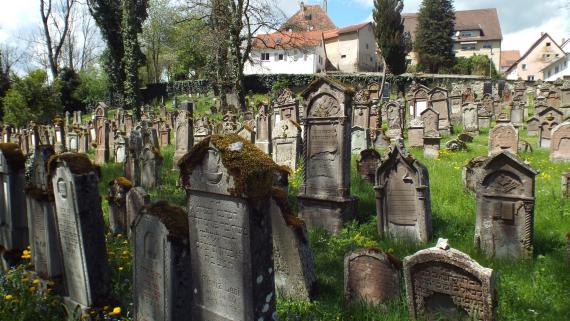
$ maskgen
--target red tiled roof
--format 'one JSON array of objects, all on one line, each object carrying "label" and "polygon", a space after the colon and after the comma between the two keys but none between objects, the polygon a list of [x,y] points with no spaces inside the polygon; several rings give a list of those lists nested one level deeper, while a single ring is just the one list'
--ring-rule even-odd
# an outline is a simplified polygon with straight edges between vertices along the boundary
[{"label": "red tiled roof", "polygon": [[301,9],[285,22],[281,29],[285,31],[290,29],[294,31],[325,31],[335,29],[337,28],[325,11],[321,7],[320,5],[303,5],[303,8]]},{"label": "red tiled roof", "polygon": [[323,31],[309,31],[307,32],[277,32],[270,34],[265,34],[257,35],[251,47],[255,49],[272,48],[270,49],[279,48],[295,48],[312,47],[320,45],[323,39]]},{"label": "red tiled roof", "polygon": [[520,59],[521,55],[519,50],[510,50],[506,51],[501,51],[501,60],[500,64],[501,68],[508,68],[511,66]]},{"label": "red tiled roof", "polygon": [[357,31],[373,23],[369,22],[364,22],[366,23],[362,23],[348,26],[341,28],[336,29],[325,32],[324,35],[325,40],[338,37],[339,35],[343,34]]}]

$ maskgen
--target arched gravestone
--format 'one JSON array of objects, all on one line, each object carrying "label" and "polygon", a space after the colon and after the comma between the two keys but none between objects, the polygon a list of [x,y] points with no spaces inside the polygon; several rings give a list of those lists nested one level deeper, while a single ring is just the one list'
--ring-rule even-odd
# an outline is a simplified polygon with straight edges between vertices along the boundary
[{"label": "arched gravestone", "polygon": [[397,101],[389,101],[384,107],[386,114],[388,129],[386,135],[392,138],[398,137],[403,135],[404,116],[403,109],[402,105]]},{"label": "arched gravestone", "polygon": [[515,258],[531,256],[533,251],[534,212],[535,196],[535,176],[539,173],[510,152],[503,152],[488,159],[483,166],[476,188],[477,200],[477,213],[475,231],[475,246],[483,251],[490,257],[508,257]]},{"label": "arched gravestone", "polygon": [[567,121],[557,126],[553,129],[551,134],[550,151],[550,161],[559,161],[570,162],[570,122]]},{"label": "arched gravestone", "polygon": [[170,205],[165,202],[159,202],[142,209],[133,224],[134,252],[133,277],[134,309],[134,319],[140,321],[191,321],[192,296],[191,269],[191,262],[188,244],[189,233],[187,216],[184,209]]},{"label": "arched gravestone", "polygon": [[103,165],[108,162],[109,158],[109,138],[110,132],[109,123],[106,121],[97,121],[96,142],[95,160],[95,164],[99,165]]},{"label": "arched gravestone", "polygon": [[116,163],[124,163],[126,159],[127,153],[127,145],[126,138],[122,133],[117,135],[114,146],[114,158]]},{"label": "arched gravestone", "polygon": [[539,131],[539,126],[540,122],[538,118],[539,117],[534,116],[533,117],[527,120],[527,136],[537,136]]},{"label": "arched gravestone", "polygon": [[281,120],[289,119],[295,122],[300,122],[299,113],[299,103],[295,96],[291,90],[286,88],[281,91],[281,92],[273,103],[273,116],[272,125],[276,126]]},{"label": "arched gravestone", "polygon": [[377,304],[400,298],[400,280],[401,262],[394,257],[381,251],[373,249],[365,249],[346,254],[344,261],[344,290],[345,296],[348,301],[353,301],[362,300],[370,304]]},{"label": "arched gravestone", "polygon": [[369,99],[369,93],[365,90],[358,90],[355,95],[353,102],[353,106],[352,127],[359,127],[367,129],[370,128],[370,106],[371,104]]},{"label": "arched gravestone", "polygon": [[63,271],[60,240],[57,235],[55,205],[53,199],[53,190],[48,175],[47,166],[49,158],[55,154],[53,147],[50,145],[38,145],[26,164],[26,197],[29,231],[29,236],[30,244],[33,250],[32,255],[32,261],[34,266],[34,270],[41,276],[51,279],[62,276]]},{"label": "arched gravestone", "polygon": [[336,232],[342,227],[343,223],[352,219],[355,210],[357,199],[350,195],[350,161],[351,149],[350,128],[352,112],[352,90],[328,78],[317,78],[302,94],[307,105],[303,121],[305,129],[304,134],[304,179],[298,195],[299,207],[299,216],[305,220],[309,226],[320,226],[331,232]]},{"label": "arched gravestone", "polygon": [[[19,146],[13,143],[0,143],[0,178],[1,182],[0,189],[0,244],[5,250],[2,256],[3,267],[5,268],[19,261],[21,251],[25,249],[29,245],[27,216],[26,211],[26,204],[24,190],[25,181],[24,180],[25,158]],[[14,256],[15,260],[10,259]]]},{"label": "arched gravestone", "polygon": [[429,97],[429,106],[438,113],[439,117],[439,127],[438,129],[442,135],[449,135],[450,133],[451,120],[450,115],[451,114],[449,101],[448,96],[448,91],[440,87],[435,87],[428,93]]},{"label": "arched gravestone", "polygon": [[378,223],[378,231],[381,237],[387,236],[397,239],[406,239],[418,242],[428,242],[432,232],[431,215],[431,206],[428,171],[426,167],[418,161],[407,151],[403,145],[390,145],[390,150],[377,169],[375,186]]},{"label": "arched gravestone", "polygon": [[234,134],[222,137],[212,135],[197,145],[180,161],[181,185],[186,189],[188,206],[190,254],[192,258],[193,320],[230,320],[234,321],[271,320],[275,310],[275,292],[271,219],[270,218],[271,194],[274,176],[277,166],[268,156],[251,143]]},{"label": "arched gravestone", "polygon": [[555,108],[551,107],[547,107],[538,114],[538,117],[540,122],[539,129],[539,146],[545,148],[550,148],[551,133],[553,129],[557,126],[562,123],[562,112]]},{"label": "arched gravestone", "polygon": [[109,225],[110,229],[113,234],[121,233],[125,234],[127,233],[131,223],[127,221],[126,204],[126,197],[129,190],[133,187],[131,182],[124,177],[119,177],[109,182],[108,189],[107,199],[109,207],[108,213]]},{"label": "arched gravestone", "polygon": [[67,306],[73,311],[78,305],[82,311],[90,307],[100,307],[108,305],[111,286],[111,272],[108,265],[105,238],[105,230],[101,202],[98,191],[98,183],[99,169],[93,165],[86,155],[75,153],[64,153],[50,159],[49,168],[56,206],[57,222],[63,257],[64,273],[67,295],[64,299]]},{"label": "arched gravestone", "polygon": [[484,172],[482,168],[488,158],[487,156],[476,156],[469,161],[462,169],[462,177],[463,187],[467,190],[471,192],[475,193],[476,189],[476,186],[480,176]]},{"label": "arched gravestone", "polygon": [[423,137],[440,137],[439,124],[440,115],[434,109],[430,108],[426,108],[420,115],[422,122],[424,126]]},{"label": "arched gravestone", "polygon": [[381,93],[380,92],[381,88],[381,84],[377,83],[379,82],[375,82],[368,85],[367,90],[369,92],[369,96],[371,101],[376,102],[379,100],[380,100]]},{"label": "arched gravestone", "polygon": [[495,126],[489,133],[489,138],[488,155],[490,156],[494,154],[500,153],[504,151],[508,151],[513,154],[516,155],[518,151],[518,145],[519,141],[518,130],[510,123],[500,123]]},{"label": "arched gravestone", "polygon": [[468,133],[479,134],[478,111],[478,104],[470,102],[468,103],[464,103],[461,110],[462,112],[463,132]]},{"label": "arched gravestone", "polygon": [[448,246],[446,240],[440,239],[435,247],[419,251],[412,255],[405,257],[403,262],[405,283],[408,307],[411,319],[444,320],[469,320],[494,321],[496,317],[496,303],[495,274],[493,270],[483,267],[467,255]]},{"label": "arched gravestone", "polygon": [[178,162],[192,147],[194,145],[193,140],[193,102],[186,101],[181,104],[181,107],[176,118],[176,121],[174,129],[175,131],[175,152],[173,158],[173,169],[176,170],[178,169]]},{"label": "arched gravestone", "polygon": [[289,167],[292,171],[296,169],[298,159],[302,152],[301,133],[301,126],[290,119],[285,119],[280,121],[272,131],[272,158],[277,164]]},{"label": "arched gravestone", "polygon": [[416,85],[414,89],[411,94],[410,109],[410,115],[412,119],[420,116],[420,115],[428,106],[428,94],[430,90],[427,86],[421,85]]}]

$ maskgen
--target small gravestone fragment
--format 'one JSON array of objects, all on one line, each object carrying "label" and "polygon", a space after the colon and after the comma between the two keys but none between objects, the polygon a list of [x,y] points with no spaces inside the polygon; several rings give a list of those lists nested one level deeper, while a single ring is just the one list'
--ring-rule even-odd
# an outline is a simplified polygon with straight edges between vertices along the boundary
[{"label": "small gravestone fragment", "polygon": [[126,205],[126,195],[132,187],[132,183],[124,177],[120,177],[115,179],[109,183],[107,198],[109,207],[109,221],[110,229],[113,234],[126,233],[129,227],[129,222],[127,222]]},{"label": "small gravestone fragment", "polygon": [[463,167],[462,172],[462,178],[463,186],[465,189],[474,193],[476,186],[481,174],[483,173],[482,167],[489,157],[485,156],[478,156],[473,158]]},{"label": "small gravestone fragment", "polygon": [[375,184],[375,180],[376,170],[379,165],[381,161],[381,156],[376,150],[372,149],[366,149],[360,153],[360,157],[357,161],[357,170],[361,178],[367,181],[372,184]]},{"label": "small gravestone fragment", "polygon": [[462,151],[467,150],[467,146],[466,143],[458,139],[453,139],[447,142],[446,142],[445,146],[446,150],[454,152]]}]

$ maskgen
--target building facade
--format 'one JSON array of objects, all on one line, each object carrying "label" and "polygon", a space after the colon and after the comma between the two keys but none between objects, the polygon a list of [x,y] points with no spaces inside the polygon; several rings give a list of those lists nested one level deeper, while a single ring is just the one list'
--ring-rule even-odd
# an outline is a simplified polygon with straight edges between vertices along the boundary
[{"label": "building facade", "polygon": [[564,51],[548,33],[542,33],[539,39],[529,48],[525,54],[505,72],[506,78],[509,80],[525,80],[529,81],[538,80],[545,80],[543,69],[564,57],[565,55]]}]

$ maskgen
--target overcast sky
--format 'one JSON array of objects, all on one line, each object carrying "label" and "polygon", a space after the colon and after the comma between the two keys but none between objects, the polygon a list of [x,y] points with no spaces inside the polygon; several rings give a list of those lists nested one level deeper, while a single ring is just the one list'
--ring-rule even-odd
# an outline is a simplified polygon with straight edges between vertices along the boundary
[{"label": "overcast sky", "polygon": [[[519,49],[523,54],[540,35],[541,32],[548,32],[558,43],[563,38],[570,38],[570,13],[568,8],[570,0],[454,0],[456,10],[462,10],[488,8],[497,7],[504,39],[502,45],[502,50]],[[0,43],[17,44],[20,39],[40,22],[38,0],[0,0]],[[329,0],[329,14],[336,25],[340,27],[365,21],[371,19],[373,4],[373,0]],[[275,0],[280,8],[289,15],[295,12],[299,6],[299,0]],[[404,0],[404,12],[417,12],[422,0]],[[322,0],[306,0],[305,3],[322,3]]]}]

